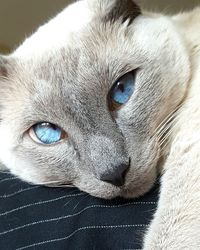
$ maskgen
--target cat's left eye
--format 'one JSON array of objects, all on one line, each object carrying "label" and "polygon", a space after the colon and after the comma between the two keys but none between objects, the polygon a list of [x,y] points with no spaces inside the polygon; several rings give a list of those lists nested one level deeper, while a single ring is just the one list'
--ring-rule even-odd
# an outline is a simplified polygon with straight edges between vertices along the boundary
[{"label": "cat's left eye", "polygon": [[29,134],[33,141],[45,145],[51,145],[59,142],[66,138],[67,138],[67,133],[59,127],[53,124],[47,122],[44,122],[36,124],[30,128],[29,133]]},{"label": "cat's left eye", "polygon": [[113,111],[120,109],[123,105],[127,103],[134,92],[135,88],[136,71],[131,71],[133,72],[130,72],[121,77],[120,79],[115,82],[110,91],[108,97],[108,102],[109,108],[112,112]]}]

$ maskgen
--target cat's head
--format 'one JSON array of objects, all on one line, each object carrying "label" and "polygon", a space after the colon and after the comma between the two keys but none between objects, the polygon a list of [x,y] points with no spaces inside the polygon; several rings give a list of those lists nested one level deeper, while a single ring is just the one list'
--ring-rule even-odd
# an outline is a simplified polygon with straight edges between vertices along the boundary
[{"label": "cat's head", "polygon": [[22,44],[14,53],[7,57],[1,57],[0,65],[0,160],[16,175],[29,182],[38,184],[72,184],[92,195],[105,198],[110,198],[118,196],[133,197],[143,194],[152,186],[156,178],[157,172],[156,167],[161,154],[159,126],[166,117],[175,110],[183,99],[190,74],[188,56],[180,37],[170,20],[163,16],[148,14],[141,14],[140,8],[130,0],[89,0],[75,3],[66,9],[54,19],[42,27]]}]

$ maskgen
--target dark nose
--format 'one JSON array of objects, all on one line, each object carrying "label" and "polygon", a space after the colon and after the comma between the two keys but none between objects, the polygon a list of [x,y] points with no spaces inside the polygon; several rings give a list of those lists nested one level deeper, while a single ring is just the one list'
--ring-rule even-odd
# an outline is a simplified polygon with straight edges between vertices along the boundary
[{"label": "dark nose", "polygon": [[121,164],[118,166],[116,166],[114,172],[113,170],[103,174],[100,178],[100,180],[101,180],[108,183],[113,184],[115,186],[119,187],[123,185],[124,185],[125,181],[125,176],[130,166],[130,162],[127,164]]}]

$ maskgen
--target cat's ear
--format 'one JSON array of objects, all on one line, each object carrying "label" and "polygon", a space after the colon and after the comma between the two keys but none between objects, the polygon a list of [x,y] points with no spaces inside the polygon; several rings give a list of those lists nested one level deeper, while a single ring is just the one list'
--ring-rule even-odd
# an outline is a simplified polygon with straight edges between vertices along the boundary
[{"label": "cat's ear", "polygon": [[98,12],[104,19],[105,21],[109,21],[114,22],[118,20],[122,20],[122,22],[128,21],[130,25],[135,18],[141,14],[141,10],[139,6],[137,5],[135,1],[129,0],[88,0]]},{"label": "cat's ear", "polygon": [[1,78],[7,78],[8,76],[7,64],[7,60],[6,57],[0,55],[0,80],[1,82]]}]

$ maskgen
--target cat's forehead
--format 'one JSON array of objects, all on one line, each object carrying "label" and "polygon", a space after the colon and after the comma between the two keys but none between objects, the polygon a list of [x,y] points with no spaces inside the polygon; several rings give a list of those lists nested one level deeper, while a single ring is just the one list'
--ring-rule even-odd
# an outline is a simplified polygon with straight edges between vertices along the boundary
[{"label": "cat's forehead", "polygon": [[[108,18],[101,13],[105,11],[114,4],[113,9],[116,8],[120,10],[121,5],[117,6],[117,1],[110,1],[92,0],[88,1],[79,1],[69,6],[54,18],[42,26],[32,35],[25,40],[13,54],[17,58],[28,59],[32,58],[39,61],[43,56],[47,58],[53,54],[59,53],[60,50],[64,48],[72,51],[78,49],[85,52],[85,54],[90,51],[90,56],[93,52],[97,52],[98,47],[109,43],[114,45],[112,39],[113,34],[115,38],[120,39],[120,35],[124,32],[123,28],[127,26],[130,20],[127,21],[125,25],[122,25],[122,21],[121,17],[114,22],[108,22]],[[116,48],[113,46],[113,53]],[[103,5],[106,9],[103,11]],[[136,11],[135,18],[138,14]],[[83,56],[83,53],[79,54]]]},{"label": "cat's forehead", "polygon": [[[96,25],[92,24],[88,25],[88,27],[84,29],[81,34],[72,34],[71,38],[71,42],[55,50],[50,50],[41,57],[30,57],[30,60],[25,60],[24,67],[25,71],[29,71],[33,75],[51,82],[55,82],[57,79],[68,81],[68,84],[72,84],[77,87],[79,83],[87,81],[95,82],[97,80],[102,81],[109,80],[113,81],[117,79],[121,73],[126,73],[133,61],[130,54],[130,46],[129,41],[125,36],[124,31],[117,29],[114,32],[110,25],[102,27],[101,23],[97,23]],[[133,47],[131,51],[134,51]]]},{"label": "cat's forehead", "polygon": [[[95,88],[101,87],[106,81],[115,82],[119,77],[121,75],[132,69],[132,59],[130,53],[130,46],[128,36],[128,28],[126,24],[117,24],[109,23],[105,24],[98,19],[93,22],[89,22],[86,26],[81,28],[78,33],[76,31],[70,32],[68,40],[65,44],[57,44],[57,48],[51,47],[40,52],[41,46],[38,47],[39,51],[35,54],[27,56],[20,55],[18,69],[21,73],[25,83],[26,79],[33,79],[32,84],[39,85],[40,87],[40,80],[56,87],[56,83],[60,87],[63,83],[69,87],[73,86],[72,89],[78,87],[80,91],[88,92],[84,88],[85,86],[90,87],[95,86]],[[35,40],[35,37],[29,39]]]},{"label": "cat's forehead", "polygon": [[[39,28],[33,35],[26,39],[24,43],[13,53],[13,57],[19,62],[16,77],[20,76],[23,80],[24,84],[27,85],[26,81],[29,79],[28,83],[36,85],[40,85],[40,79],[42,83],[53,84],[56,89],[56,83],[60,84],[63,82],[69,86],[73,85],[73,88],[78,87],[80,91],[84,89],[85,85],[88,87],[96,86],[94,87],[102,86],[102,83],[109,82],[114,82],[117,78],[128,70],[130,55],[130,46],[128,37],[131,33],[127,32],[130,20],[138,16],[140,12],[132,1],[125,1],[126,6],[121,5],[121,1],[84,0],[76,2],[65,9],[54,18],[44,25]],[[124,18],[129,18],[125,22]]]},{"label": "cat's forehead", "polygon": [[[122,75],[131,70],[133,66],[129,60],[131,58],[130,51],[130,45],[128,39],[129,34],[128,29],[128,23],[121,20],[114,22],[108,22],[98,17],[97,12],[91,9],[88,4],[91,1],[80,1],[67,8],[60,14],[48,23],[43,26],[34,34],[23,43],[13,54],[17,63],[14,78],[17,93],[22,93],[26,99],[25,92],[28,92],[27,96],[41,106],[40,109],[44,109],[44,107],[52,107],[52,103],[56,102],[59,107],[64,107],[63,103],[73,108],[73,100],[79,100],[82,104],[96,104],[91,102],[100,99],[105,98],[112,84]],[[99,1],[103,5],[109,1]],[[74,106],[78,106],[77,101]],[[83,109],[84,105],[80,105]]]}]

